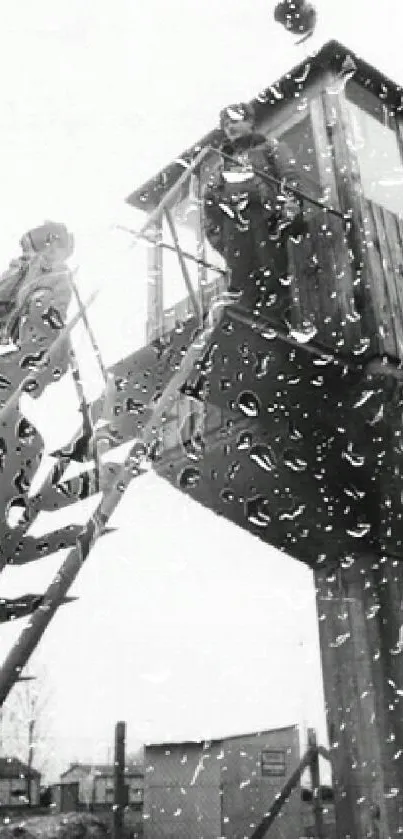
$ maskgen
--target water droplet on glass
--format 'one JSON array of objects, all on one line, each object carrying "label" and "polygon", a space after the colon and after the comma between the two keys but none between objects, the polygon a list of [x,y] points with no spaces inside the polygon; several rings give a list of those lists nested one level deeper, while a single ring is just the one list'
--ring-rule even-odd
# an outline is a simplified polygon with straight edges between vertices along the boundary
[{"label": "water droplet on glass", "polygon": [[255,370],[255,375],[257,379],[261,379],[268,374],[271,360],[271,355],[259,355],[256,365]]},{"label": "water droplet on glass", "polygon": [[260,401],[254,393],[250,391],[243,391],[239,396],[237,402],[239,410],[247,417],[254,418],[258,416],[261,408]]},{"label": "water droplet on glass", "polygon": [[24,444],[28,445],[32,445],[37,435],[37,431],[33,425],[25,418],[22,418],[18,425],[17,430],[17,435],[19,440]]},{"label": "water droplet on glass", "polygon": [[37,353],[24,356],[20,364],[21,369],[26,369],[37,372],[40,368],[44,358],[46,355],[46,350]]},{"label": "water droplet on glass", "polygon": [[9,502],[6,509],[5,517],[7,525],[12,529],[16,528],[21,524],[29,521],[28,506],[24,498],[16,497]]},{"label": "water droplet on glass", "polygon": [[353,348],[353,354],[356,355],[361,355],[365,353],[370,347],[371,346],[371,342],[370,338],[368,338],[362,337],[357,347]]},{"label": "water droplet on glass", "polygon": [[136,415],[142,415],[145,410],[145,406],[143,402],[136,400],[132,398],[128,398],[125,403],[125,407],[127,412],[128,413]]},{"label": "water droplet on glass", "polygon": [[332,648],[336,648],[342,646],[350,638],[350,634],[348,631],[347,633],[341,634],[337,636],[334,642],[330,642],[329,645]]},{"label": "water droplet on glass", "polygon": [[237,449],[240,450],[246,450],[250,448],[252,444],[252,435],[248,432],[242,432],[239,436],[237,440]]},{"label": "water droplet on glass", "polygon": [[366,494],[364,490],[359,490],[355,485],[351,484],[344,487],[344,493],[355,500],[362,500],[365,496]]},{"label": "water droplet on glass", "polygon": [[377,391],[371,390],[365,390],[359,398],[352,406],[354,408],[358,408],[367,403],[376,392]]},{"label": "water droplet on glass", "polygon": [[246,515],[249,522],[261,528],[265,528],[271,522],[271,518],[269,510],[269,501],[262,496],[257,496],[257,497],[247,500],[246,505]]},{"label": "water droplet on glass", "polygon": [[311,324],[300,330],[291,327],[289,330],[289,335],[300,344],[306,344],[314,338],[317,333],[317,327]]},{"label": "water droplet on glass", "polygon": [[185,489],[191,489],[197,486],[201,479],[201,475],[200,470],[194,467],[186,467],[181,473],[179,477],[179,484],[180,488]]},{"label": "water droplet on glass", "polygon": [[365,462],[365,455],[359,455],[358,453],[354,453],[352,449],[352,444],[349,444],[347,451],[342,451],[342,457],[348,461],[353,467],[358,468],[362,467]]},{"label": "water droplet on glass", "polygon": [[290,511],[286,511],[282,513],[278,517],[280,521],[286,520],[289,521],[293,521],[303,514],[306,508],[306,505],[301,504],[294,509]]},{"label": "water droplet on glass", "polygon": [[183,442],[183,447],[185,451],[188,458],[195,461],[200,460],[204,453],[205,447],[204,441],[200,435],[195,435],[189,440]]},{"label": "water droplet on glass", "polygon": [[263,338],[267,339],[268,340],[275,340],[277,337],[277,332],[273,328],[267,327],[269,328],[264,329],[261,334]]},{"label": "water droplet on glass", "polygon": [[316,366],[326,366],[334,362],[334,357],[330,355],[321,355],[321,356],[314,359],[313,360],[313,364]]},{"label": "water droplet on glass", "polygon": [[265,471],[271,471],[275,468],[276,464],[275,456],[273,452],[267,445],[262,444],[259,444],[252,446],[249,453],[250,459]]},{"label": "water droplet on glass", "polygon": [[347,529],[347,534],[355,538],[362,538],[369,533],[371,529],[371,525],[366,522],[359,522],[356,527],[351,529]]},{"label": "water droplet on glass", "polygon": [[291,440],[295,441],[299,441],[303,439],[303,433],[299,431],[299,429],[293,424],[295,423],[290,422],[289,425],[289,436]]},{"label": "water droplet on glass", "polygon": [[283,455],[283,459],[284,465],[290,469],[295,472],[302,472],[306,471],[308,465],[306,460],[298,456],[291,450],[286,450]]},{"label": "water droplet on glass", "polygon": [[235,501],[236,497],[233,491],[229,489],[223,489],[220,493],[220,497],[224,503],[230,503]]}]

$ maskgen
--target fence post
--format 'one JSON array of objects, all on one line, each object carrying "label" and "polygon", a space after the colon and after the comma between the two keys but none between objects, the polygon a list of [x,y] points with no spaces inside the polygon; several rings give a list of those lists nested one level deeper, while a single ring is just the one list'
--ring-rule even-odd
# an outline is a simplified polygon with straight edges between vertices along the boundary
[{"label": "fence post", "polygon": [[114,794],[113,817],[113,839],[122,839],[123,835],[124,817],[124,810],[126,803],[125,768],[125,752],[126,730],[126,723],[121,721],[116,723],[115,732],[114,771]]}]

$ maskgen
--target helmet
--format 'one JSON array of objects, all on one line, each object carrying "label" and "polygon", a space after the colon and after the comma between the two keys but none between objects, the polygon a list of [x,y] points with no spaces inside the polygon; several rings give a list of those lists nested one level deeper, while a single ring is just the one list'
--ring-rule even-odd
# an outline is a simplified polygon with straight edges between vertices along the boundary
[{"label": "helmet", "polygon": [[55,261],[60,262],[68,258],[72,255],[74,248],[74,238],[72,234],[68,232],[67,227],[63,224],[47,221],[42,225],[28,231],[24,235],[20,241],[22,249],[25,254],[37,254],[42,253],[49,258],[51,262]]},{"label": "helmet", "polygon": [[236,122],[245,120],[255,123],[255,113],[253,105],[249,103],[239,103],[225,107],[220,113],[220,127],[223,128],[226,122]]}]

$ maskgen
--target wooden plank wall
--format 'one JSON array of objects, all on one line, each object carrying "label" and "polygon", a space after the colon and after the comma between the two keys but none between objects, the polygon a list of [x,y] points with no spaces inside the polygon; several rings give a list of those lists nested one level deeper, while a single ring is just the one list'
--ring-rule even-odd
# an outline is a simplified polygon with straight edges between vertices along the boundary
[{"label": "wooden plank wall", "polygon": [[358,158],[355,149],[347,99],[344,93],[336,95],[324,94],[324,106],[328,131],[332,139],[341,209],[345,212],[352,210],[351,224],[357,282],[355,292],[358,302],[364,334],[369,337],[371,350],[376,353],[385,354],[397,359],[403,359],[403,223],[397,216],[364,197],[361,182]]},{"label": "wooden plank wall", "polygon": [[[346,227],[341,219],[327,211],[322,211],[306,202],[304,206],[304,218],[308,227],[308,232],[299,243],[291,239],[288,245],[292,286],[293,311],[292,316],[294,326],[312,323],[316,330],[316,339],[332,350],[348,354],[352,348],[360,345],[363,333],[362,324],[357,310],[356,275],[350,237],[346,235]],[[310,118],[312,123],[323,202],[332,209],[340,210],[338,179],[336,175],[332,144],[328,135],[326,113],[322,94],[318,93],[309,103]]]}]

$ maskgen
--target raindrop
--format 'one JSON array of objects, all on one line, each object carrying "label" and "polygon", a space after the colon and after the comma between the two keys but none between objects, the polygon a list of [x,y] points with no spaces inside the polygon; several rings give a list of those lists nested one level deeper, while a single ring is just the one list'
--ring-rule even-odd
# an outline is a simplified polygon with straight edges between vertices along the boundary
[{"label": "raindrop", "polygon": [[28,522],[29,518],[27,501],[21,497],[15,497],[7,505],[5,517],[7,525],[12,529],[16,528],[21,524]]},{"label": "raindrop", "polygon": [[227,479],[230,480],[234,480],[238,471],[240,470],[241,466],[242,465],[238,462],[240,461],[234,461],[230,466],[227,471]]},{"label": "raindrop", "polygon": [[371,346],[371,342],[370,338],[368,338],[362,337],[357,347],[353,349],[353,354],[356,355],[361,355],[365,353],[370,347]]},{"label": "raindrop", "polygon": [[306,471],[308,465],[306,460],[298,456],[290,450],[285,450],[283,457],[284,465],[293,471],[300,473]]},{"label": "raindrop", "polygon": [[289,436],[291,440],[295,441],[299,441],[303,439],[303,433],[299,431],[299,430],[291,421],[289,424]]},{"label": "raindrop", "polygon": [[249,522],[261,528],[265,528],[271,521],[271,517],[269,511],[269,501],[262,496],[258,496],[254,498],[246,501],[246,515]]},{"label": "raindrop", "polygon": [[317,366],[326,366],[334,362],[334,357],[330,355],[323,355],[313,360],[313,364]]},{"label": "raindrop", "polygon": [[365,456],[354,453],[352,449],[352,445],[351,442],[348,446],[348,450],[342,452],[342,457],[348,461],[353,467],[358,468],[362,467],[365,462]]},{"label": "raindrop", "polygon": [[11,388],[12,384],[11,380],[4,376],[5,375],[0,375],[0,390]]},{"label": "raindrop", "polygon": [[371,399],[371,398],[376,392],[373,390],[367,390],[362,393],[362,394],[358,400],[354,403],[352,407],[354,408],[358,408],[362,406]]},{"label": "raindrop", "polygon": [[251,460],[264,470],[269,472],[273,470],[276,465],[276,461],[275,456],[273,452],[267,445],[262,444],[258,444],[253,446],[250,450],[249,455]]},{"label": "raindrop", "polygon": [[33,425],[25,418],[22,418],[17,427],[17,434],[18,438],[23,444],[28,445],[32,445],[34,441],[37,436],[37,431]]},{"label": "raindrop", "polygon": [[128,413],[136,415],[140,415],[144,414],[145,408],[144,403],[143,403],[132,398],[128,398],[125,402],[125,408]]},{"label": "raindrop", "polygon": [[375,415],[372,420],[368,421],[369,426],[373,426],[375,425],[383,419],[384,413],[384,405],[381,405],[379,409]]},{"label": "raindrop", "polygon": [[291,285],[293,279],[292,275],[284,275],[286,276],[279,277],[279,282],[282,286],[287,287]]},{"label": "raindrop", "polygon": [[194,467],[187,467],[183,469],[179,477],[179,485],[181,489],[192,489],[196,487],[199,483],[201,479],[201,475],[200,470]]},{"label": "raindrop", "polygon": [[23,387],[23,390],[28,393],[34,392],[34,391],[38,389],[39,385],[36,379],[28,379],[25,383]]},{"label": "raindrop", "polygon": [[329,642],[329,647],[333,648],[337,648],[343,645],[350,637],[350,633],[348,632],[337,636],[334,642],[330,643]]},{"label": "raindrop", "polygon": [[257,379],[260,379],[267,375],[269,370],[269,366],[271,361],[271,356],[266,354],[267,355],[261,355],[259,354],[256,365],[255,370],[255,375]]},{"label": "raindrop", "polygon": [[20,367],[23,369],[27,369],[35,372],[39,370],[46,354],[46,349],[44,351],[29,355],[27,355],[21,360]]},{"label": "raindrop", "polygon": [[306,505],[301,504],[293,510],[284,512],[279,515],[279,520],[282,521],[284,520],[293,521],[301,515],[302,515],[306,508]]},{"label": "raindrop", "polygon": [[30,486],[30,482],[25,472],[22,468],[17,474],[14,479],[14,484],[17,490],[21,495],[27,492]]},{"label": "raindrop", "polygon": [[350,555],[346,555],[342,560],[341,563],[341,567],[346,569],[350,568],[354,565],[355,561],[354,557]]},{"label": "raindrop", "polygon": [[365,496],[366,494],[364,490],[359,490],[356,486],[351,484],[352,485],[345,486],[344,491],[344,493],[355,500],[362,500]]},{"label": "raindrop", "polygon": [[59,311],[51,306],[43,313],[42,318],[43,322],[47,325],[52,329],[56,330],[60,330],[64,328],[64,323]]},{"label": "raindrop", "polygon": [[6,438],[0,437],[0,471],[4,470],[6,454],[7,454],[7,447],[5,439]]},{"label": "raindrop", "polygon": [[235,501],[236,497],[233,491],[229,489],[223,489],[220,493],[220,497],[224,503],[230,503]]},{"label": "raindrop", "polygon": [[362,538],[369,533],[371,529],[371,525],[365,522],[361,522],[357,524],[356,528],[352,529],[347,529],[347,534],[355,538]]},{"label": "raindrop", "polygon": [[183,442],[183,447],[185,451],[188,458],[196,461],[200,459],[203,455],[205,447],[204,441],[200,435],[195,435],[190,439]]},{"label": "raindrop", "polygon": [[300,344],[306,344],[314,338],[317,333],[317,328],[312,323],[305,328],[300,330],[291,327],[289,330],[289,335]]},{"label": "raindrop", "polygon": [[253,392],[249,391],[243,391],[239,396],[237,402],[239,410],[247,417],[253,418],[258,416],[261,408],[260,400],[258,398]]},{"label": "raindrop", "polygon": [[226,378],[221,378],[219,382],[219,386],[221,391],[224,391],[229,389],[232,387],[232,383],[230,379]]},{"label": "raindrop", "polygon": [[237,440],[237,449],[241,451],[242,450],[246,450],[250,448],[252,444],[252,435],[248,432],[242,432],[239,436]]},{"label": "raindrop", "polygon": [[277,332],[273,328],[267,327],[267,328],[263,330],[261,334],[263,338],[264,338],[268,340],[275,340],[277,337]]}]

